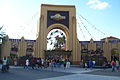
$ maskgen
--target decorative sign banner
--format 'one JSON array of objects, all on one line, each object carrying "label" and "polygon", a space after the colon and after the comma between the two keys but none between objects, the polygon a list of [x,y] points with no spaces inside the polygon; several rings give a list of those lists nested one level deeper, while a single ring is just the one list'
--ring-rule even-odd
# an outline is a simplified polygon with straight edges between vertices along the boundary
[{"label": "decorative sign banner", "polygon": [[33,51],[34,41],[28,41],[27,44],[26,54],[33,54]]},{"label": "decorative sign banner", "polygon": [[84,53],[88,52],[88,49],[87,51],[89,41],[80,41],[81,45],[81,52]]},{"label": "decorative sign banner", "polygon": [[96,49],[102,49],[103,47],[103,45],[104,41],[95,41],[96,45]]},{"label": "decorative sign banner", "polygon": [[64,16],[59,15],[61,14],[56,14],[53,16],[51,16],[51,20],[52,19],[56,21],[66,20],[65,19],[67,18]]},{"label": "decorative sign banner", "polygon": [[88,53],[88,49],[83,49],[82,48],[81,53]]},{"label": "decorative sign banner", "polygon": [[47,14],[47,27],[48,27],[53,24],[60,24],[65,25],[68,29],[69,27],[69,11],[48,11]]},{"label": "decorative sign banner", "polygon": [[18,50],[18,48],[19,42],[11,42],[11,49],[10,54],[17,54]]}]

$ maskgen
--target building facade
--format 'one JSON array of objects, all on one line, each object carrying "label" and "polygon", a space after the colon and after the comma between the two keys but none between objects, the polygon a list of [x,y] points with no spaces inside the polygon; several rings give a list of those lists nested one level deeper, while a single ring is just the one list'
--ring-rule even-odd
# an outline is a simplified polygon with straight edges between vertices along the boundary
[{"label": "building facade", "polygon": [[[81,56],[77,56],[81,59],[77,61],[79,62],[83,60],[86,61],[92,56],[93,59],[94,57],[94,60],[98,60],[98,59],[95,59],[97,55],[99,59],[103,58],[103,57],[106,58],[107,61],[111,61],[112,59],[115,60],[119,60],[120,62],[120,39],[119,39],[111,36],[106,38],[99,40],[101,41],[93,41],[92,39],[89,41],[79,41],[80,48],[79,51]],[[39,57],[41,56],[37,56],[35,52],[36,48],[35,50],[36,44],[36,40],[25,40],[24,38],[18,39],[10,39],[7,37],[6,36],[6,40],[1,46],[1,58],[5,56],[9,56],[14,55],[18,57],[29,55],[31,55],[35,57]],[[70,56],[72,56],[71,54]],[[71,60],[72,62],[72,59]]]},{"label": "building facade", "polygon": [[54,29],[59,29],[63,31],[66,35],[66,42],[65,51],[71,51],[70,60],[74,64],[79,64],[81,60],[86,61],[88,60],[86,59],[93,59],[98,60],[98,63],[100,60],[104,60],[111,61],[111,59],[116,59],[120,60],[120,39],[113,37],[109,37],[102,39],[99,41],[95,41],[92,39],[89,41],[80,41],[77,39],[76,24],[76,10],[75,6],[71,5],[53,5],[43,4],[42,3],[40,13],[41,11],[40,17],[38,29],[38,36],[36,40],[26,40],[22,37],[21,39],[9,39],[7,36],[6,39],[2,45],[2,52],[1,57],[13,55],[22,56],[31,55],[35,57],[45,57],[45,52],[47,49],[47,36],[50,31]]},{"label": "building facade", "polygon": [[3,58],[5,56],[10,56],[19,57],[29,55],[34,55],[35,48],[35,44],[36,40],[26,40],[22,37],[21,39],[9,39],[8,35],[7,37],[6,35],[5,42],[4,40],[1,48],[1,58]]}]

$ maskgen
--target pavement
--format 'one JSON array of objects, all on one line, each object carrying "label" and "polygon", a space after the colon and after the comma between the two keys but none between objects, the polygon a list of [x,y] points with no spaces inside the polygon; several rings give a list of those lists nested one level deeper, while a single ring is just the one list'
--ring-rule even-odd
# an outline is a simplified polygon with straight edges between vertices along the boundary
[{"label": "pavement", "polygon": [[[117,71],[113,72],[112,73],[111,68],[105,69],[87,69],[87,70],[83,68],[81,68],[78,66],[73,66],[67,69],[62,68],[64,67],[58,68],[54,68],[52,71],[51,68],[45,69],[36,69],[34,70],[30,68],[28,69],[23,69],[23,67],[18,67],[20,66],[14,67],[16,66],[10,66],[10,72],[6,73],[0,73],[0,80],[89,80],[87,79],[92,80],[120,80],[120,71]],[[1,66],[0,68],[1,70]]]},{"label": "pavement", "polygon": [[72,74],[74,75],[70,75],[58,77],[44,79],[36,79],[39,80],[120,80],[120,78],[118,77],[111,77],[98,75],[94,75],[82,74]]}]

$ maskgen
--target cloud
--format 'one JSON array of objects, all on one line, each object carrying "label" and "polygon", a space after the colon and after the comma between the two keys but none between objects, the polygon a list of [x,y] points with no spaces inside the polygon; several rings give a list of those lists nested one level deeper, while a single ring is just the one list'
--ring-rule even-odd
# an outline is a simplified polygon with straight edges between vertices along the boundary
[{"label": "cloud", "polygon": [[87,3],[87,5],[97,4],[101,2],[98,0],[89,0]]},{"label": "cloud", "polygon": [[109,8],[109,4],[107,2],[103,2],[99,0],[89,0],[87,3],[88,6],[93,9],[97,9],[102,10],[107,8],[108,6]]}]

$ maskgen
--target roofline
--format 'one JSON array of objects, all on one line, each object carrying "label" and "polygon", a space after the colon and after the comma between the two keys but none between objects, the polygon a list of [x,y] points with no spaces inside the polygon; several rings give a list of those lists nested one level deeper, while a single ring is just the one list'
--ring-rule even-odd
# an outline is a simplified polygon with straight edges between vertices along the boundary
[{"label": "roofline", "polygon": [[100,39],[103,40],[107,39],[105,38],[110,39],[119,39],[119,38],[111,36],[108,37]]},{"label": "roofline", "polygon": [[75,8],[75,5],[60,5],[48,4],[41,4],[41,6],[45,6],[54,7],[71,7]]}]

